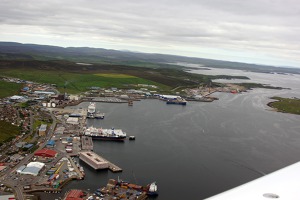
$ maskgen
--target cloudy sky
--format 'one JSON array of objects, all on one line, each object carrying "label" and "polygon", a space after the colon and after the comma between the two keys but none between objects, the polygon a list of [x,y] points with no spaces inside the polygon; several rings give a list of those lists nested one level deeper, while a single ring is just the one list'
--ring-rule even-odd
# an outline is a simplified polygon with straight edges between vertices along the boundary
[{"label": "cloudy sky", "polygon": [[61,46],[84,46],[136,51],[154,53],[161,53],[254,63],[269,64],[279,66],[293,66],[300,67],[300,0],[148,0],[34,0],[0,0],[0,41],[12,41],[24,43],[47,44]]}]

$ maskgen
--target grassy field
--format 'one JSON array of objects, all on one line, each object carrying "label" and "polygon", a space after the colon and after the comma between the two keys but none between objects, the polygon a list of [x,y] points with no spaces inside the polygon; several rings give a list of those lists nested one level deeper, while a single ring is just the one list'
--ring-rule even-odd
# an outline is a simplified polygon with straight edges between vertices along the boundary
[{"label": "grassy field", "polygon": [[121,78],[119,79],[128,78],[135,78],[137,77],[125,74],[106,74],[102,73],[104,74],[96,74],[94,75],[108,78]]},{"label": "grassy field", "polygon": [[85,91],[89,88],[93,86],[98,87],[105,87],[103,88],[114,87],[123,88],[127,84],[149,84],[161,86],[162,85],[145,79],[130,75],[123,74],[105,73],[104,74],[98,73],[95,74],[91,73],[80,73],[60,71],[51,71],[30,69],[28,70],[23,70],[17,69],[11,70],[5,69],[7,70],[1,70],[3,75],[20,78],[21,79],[39,82],[40,83],[44,83],[57,84],[58,90],[63,91],[66,86],[66,92],[71,93],[77,93]]},{"label": "grassy field", "polygon": [[22,84],[12,83],[11,82],[7,82],[0,80],[0,98],[2,98],[10,96],[17,94],[18,94],[18,93],[22,87]]},{"label": "grassy field", "polygon": [[268,105],[273,108],[275,108],[280,112],[296,114],[300,115],[300,99],[289,98],[273,97],[270,99],[274,99],[279,101],[271,102]]},{"label": "grassy field", "polygon": [[20,128],[17,126],[12,125],[12,124],[5,121],[1,121],[0,119],[0,143],[2,146],[2,143],[9,140],[14,138],[14,137],[20,133]]},{"label": "grassy field", "polygon": [[189,73],[180,69],[162,68],[151,68],[120,65],[97,64],[87,65],[79,65],[75,63],[67,61],[60,61],[56,60],[52,61],[42,61],[30,60],[18,61],[0,60],[0,73],[4,75],[37,82],[42,83],[49,83],[58,85],[58,90],[63,91],[65,85],[67,93],[77,93],[86,91],[92,86],[106,88],[112,87],[123,88],[128,88],[128,84],[147,84],[159,86],[158,92],[168,92],[175,88],[188,88],[197,87],[200,85],[204,85],[211,84],[211,80],[220,78],[224,78],[228,79],[233,78],[246,78],[248,77],[222,76],[210,76],[199,74],[195,74]]}]

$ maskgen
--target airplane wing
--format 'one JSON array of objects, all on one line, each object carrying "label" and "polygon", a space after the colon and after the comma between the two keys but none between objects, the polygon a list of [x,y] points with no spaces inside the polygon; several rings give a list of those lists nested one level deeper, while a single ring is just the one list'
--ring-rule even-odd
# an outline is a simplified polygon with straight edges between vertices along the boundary
[{"label": "airplane wing", "polygon": [[300,161],[294,164],[279,170],[250,182],[237,187],[214,196],[206,199],[207,200],[269,200],[273,199],[284,200],[300,200]]}]

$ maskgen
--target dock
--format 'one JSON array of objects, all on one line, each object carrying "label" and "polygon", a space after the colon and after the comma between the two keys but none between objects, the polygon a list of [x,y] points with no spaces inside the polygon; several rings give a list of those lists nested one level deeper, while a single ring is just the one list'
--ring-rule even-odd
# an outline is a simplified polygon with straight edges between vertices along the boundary
[{"label": "dock", "polygon": [[122,169],[116,165],[110,162],[109,163],[109,170],[111,170],[113,172],[122,172]]},{"label": "dock", "polygon": [[81,140],[82,150],[88,150],[93,151],[93,142],[91,137],[83,136],[82,136]]},{"label": "dock", "polygon": [[121,172],[122,170],[121,168],[105,159],[97,154],[91,151],[83,151],[79,153],[79,158],[86,163],[96,170],[101,169],[107,169],[107,168],[113,172]]},{"label": "dock", "polygon": [[114,97],[92,97],[87,100],[89,101],[97,102],[110,103],[127,103],[127,101],[126,100],[122,100],[118,98]]}]

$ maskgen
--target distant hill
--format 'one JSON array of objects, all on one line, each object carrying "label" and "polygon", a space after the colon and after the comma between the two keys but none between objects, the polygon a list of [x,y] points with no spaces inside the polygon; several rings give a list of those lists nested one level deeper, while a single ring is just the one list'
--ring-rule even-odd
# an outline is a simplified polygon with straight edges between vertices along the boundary
[{"label": "distant hill", "polygon": [[300,68],[294,68],[278,67],[262,65],[250,64],[217,60],[199,58],[160,54],[141,53],[128,51],[122,51],[98,48],[80,47],[67,47],[67,48],[55,46],[16,43],[12,42],[0,42],[0,60],[37,60],[41,61],[56,60],[65,60],[74,62],[107,64],[154,68],[182,68],[186,66],[179,66],[171,63],[185,63],[200,64],[206,67],[220,68],[237,69],[245,70],[264,73],[293,73],[300,74]]}]

